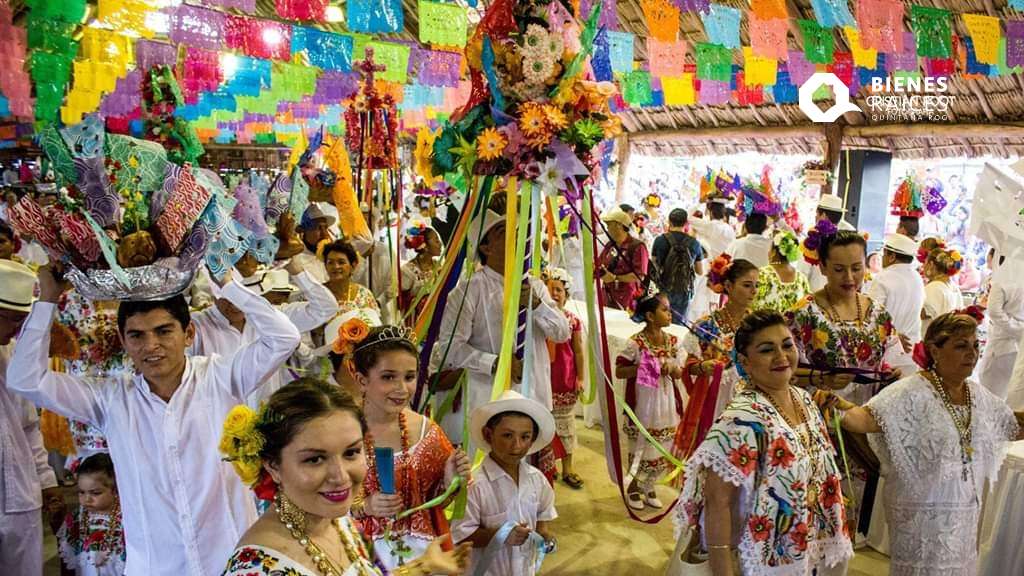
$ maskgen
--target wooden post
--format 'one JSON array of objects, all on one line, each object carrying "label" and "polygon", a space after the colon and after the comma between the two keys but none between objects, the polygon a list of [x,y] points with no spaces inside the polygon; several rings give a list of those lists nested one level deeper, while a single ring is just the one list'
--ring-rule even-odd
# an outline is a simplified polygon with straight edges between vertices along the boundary
[{"label": "wooden post", "polygon": [[839,160],[842,147],[842,141],[844,125],[837,122],[824,124],[825,143],[824,141],[824,162],[829,170],[834,173],[839,165]]},{"label": "wooden post", "polygon": [[628,166],[631,153],[630,148],[630,134],[623,134],[616,139],[617,154],[618,162],[618,172],[616,182],[615,199],[618,204],[622,199],[624,186],[626,181],[626,173]]}]

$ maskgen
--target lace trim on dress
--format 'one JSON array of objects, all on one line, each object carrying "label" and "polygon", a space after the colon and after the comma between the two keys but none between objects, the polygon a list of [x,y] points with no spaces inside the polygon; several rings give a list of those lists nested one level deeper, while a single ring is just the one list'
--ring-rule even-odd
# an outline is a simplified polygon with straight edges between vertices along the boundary
[{"label": "lace trim on dress", "polygon": [[677,540],[683,530],[699,522],[700,511],[704,508],[704,479],[708,468],[729,484],[752,491],[755,480],[755,474],[745,475],[730,462],[727,455],[699,449],[686,463],[683,488],[680,494],[680,504],[674,513],[675,535]]},{"label": "lace trim on dress", "polygon": [[824,566],[831,567],[854,556],[854,551],[850,539],[842,537],[834,537],[822,540],[809,540],[806,561],[774,566],[763,565],[758,550],[745,534],[739,545],[739,554],[743,568],[743,576],[804,576],[810,573],[809,568]]}]

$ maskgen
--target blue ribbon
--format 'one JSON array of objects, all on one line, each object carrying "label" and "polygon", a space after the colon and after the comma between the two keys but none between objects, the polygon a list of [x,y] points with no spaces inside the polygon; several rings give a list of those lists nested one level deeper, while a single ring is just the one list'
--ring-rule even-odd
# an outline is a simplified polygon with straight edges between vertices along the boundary
[{"label": "blue ribbon", "polygon": [[[479,561],[474,567],[473,576],[484,576],[498,553],[505,545],[510,534],[516,523],[508,521],[500,527],[484,550]],[[547,552],[547,542],[536,530],[530,532],[527,541],[521,546],[533,546],[536,550],[537,557],[534,567],[534,573],[539,573],[542,564]]]}]

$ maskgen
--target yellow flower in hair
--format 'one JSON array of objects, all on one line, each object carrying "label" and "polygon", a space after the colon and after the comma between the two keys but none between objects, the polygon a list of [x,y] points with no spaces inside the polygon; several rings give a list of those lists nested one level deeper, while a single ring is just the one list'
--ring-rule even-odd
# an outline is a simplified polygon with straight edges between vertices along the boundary
[{"label": "yellow flower in hair", "polygon": [[252,409],[245,405],[236,405],[229,413],[225,420],[223,428],[224,436],[230,437],[236,439],[243,439],[253,432],[257,416]]},{"label": "yellow flower in hair", "polygon": [[245,459],[231,461],[232,465],[244,484],[248,485],[252,485],[258,480],[262,466],[261,460]]}]

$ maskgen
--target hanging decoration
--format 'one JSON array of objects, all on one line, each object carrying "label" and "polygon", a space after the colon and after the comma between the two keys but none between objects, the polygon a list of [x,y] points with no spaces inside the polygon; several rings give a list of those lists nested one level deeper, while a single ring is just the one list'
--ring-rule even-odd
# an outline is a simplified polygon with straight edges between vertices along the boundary
[{"label": "hanging decoration", "polygon": [[951,13],[947,10],[925,6],[911,5],[911,20],[916,42],[917,54],[922,57],[933,58],[949,58],[952,54]]}]

